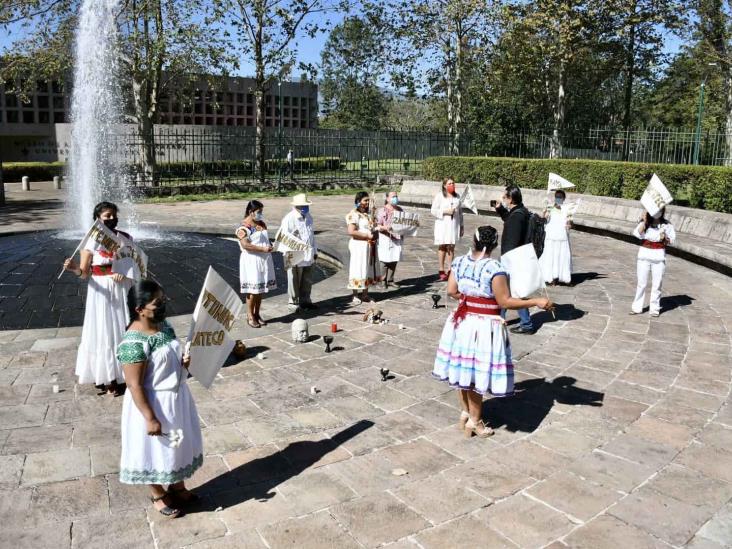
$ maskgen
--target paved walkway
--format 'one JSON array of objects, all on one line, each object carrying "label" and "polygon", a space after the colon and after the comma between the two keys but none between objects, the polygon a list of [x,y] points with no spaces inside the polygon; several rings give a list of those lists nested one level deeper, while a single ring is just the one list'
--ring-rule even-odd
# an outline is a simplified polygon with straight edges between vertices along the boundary
[{"label": "paved walkway", "polygon": [[[202,421],[206,459],[191,485],[206,498],[202,507],[175,521],[165,520],[152,510],[143,490],[118,483],[120,399],[96,395],[94,389],[74,383],[73,369],[79,327],[0,332],[0,516],[3,547],[375,547],[670,547],[720,548],[732,545],[732,421],[730,333],[732,326],[732,280],[677,258],[670,258],[664,285],[664,312],[660,318],[627,315],[635,281],[635,246],[587,234],[572,235],[578,285],[550,292],[560,305],[556,321],[545,313],[534,313],[541,327],[535,336],[512,336],[518,374],[517,394],[511,399],[485,401],[485,417],[498,431],[491,440],[465,439],[455,426],[459,414],[455,392],[430,377],[436,342],[448,311],[431,309],[429,294],[444,288],[434,280],[436,263],[428,226],[409,246],[397,278],[407,279],[403,290],[378,296],[389,325],[367,326],[359,319],[365,308],[347,308],[344,271],[317,283],[314,296],[323,302],[322,314],[310,320],[311,332],[321,337],[336,320],[335,352],[325,355],[321,338],[300,346],[290,343],[288,323],[275,322],[258,331],[239,324],[237,334],[249,345],[251,358],[224,368],[210,392],[191,382]],[[244,211],[241,201],[140,206],[139,218],[169,227],[229,231]],[[351,204],[350,197],[317,198],[313,209],[322,243],[336,252],[345,248],[343,216]],[[15,220],[0,230],[63,226],[60,213],[37,206],[44,222]],[[263,301],[264,317],[287,320],[284,294]],[[287,208],[286,200],[266,200],[265,215],[276,222]],[[394,378],[382,383],[378,368],[388,365]],[[187,317],[173,318],[179,333],[186,333]],[[469,215],[470,230],[478,220]]]}]

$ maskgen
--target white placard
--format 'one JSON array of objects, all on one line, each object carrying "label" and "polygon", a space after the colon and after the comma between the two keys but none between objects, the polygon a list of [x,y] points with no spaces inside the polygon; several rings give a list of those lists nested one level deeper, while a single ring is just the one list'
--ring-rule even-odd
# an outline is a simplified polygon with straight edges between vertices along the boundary
[{"label": "white placard", "polygon": [[506,253],[501,255],[501,262],[509,277],[509,281],[511,296],[515,298],[528,298],[537,291],[544,288],[544,282],[539,263],[533,244],[529,243],[516,248]]},{"label": "white placard", "polygon": [[419,214],[405,211],[394,211],[391,224],[390,232],[397,235],[404,236],[417,236],[420,224],[419,219]]},{"label": "white placard", "polygon": [[554,191],[560,189],[574,188],[575,185],[566,179],[562,177],[557,174],[549,172],[548,181],[548,191]]},{"label": "white placard", "polygon": [[478,214],[478,210],[475,198],[470,184],[467,184],[459,200],[460,208],[466,208],[472,212],[477,215]]},{"label": "white placard", "polygon": [[654,173],[647,187],[642,196],[641,203],[651,216],[655,218],[659,216],[662,209],[673,201],[673,197],[657,175]]},{"label": "white placard", "polygon": [[209,267],[207,275],[192,317],[192,322],[187,344],[191,358],[190,372],[205,388],[210,388],[216,376],[234,347],[235,341],[230,337],[230,332],[243,307],[240,297],[220,276],[213,268]]},{"label": "white placard", "polygon": [[121,245],[115,258],[112,265],[112,271],[123,275],[128,278],[135,280],[139,280],[147,277],[148,256],[136,243],[120,234],[118,235]]},{"label": "white placard", "polygon": [[311,248],[309,244],[280,227],[275,237],[274,246],[275,251],[282,253],[284,265],[285,269],[289,269],[303,261]]}]

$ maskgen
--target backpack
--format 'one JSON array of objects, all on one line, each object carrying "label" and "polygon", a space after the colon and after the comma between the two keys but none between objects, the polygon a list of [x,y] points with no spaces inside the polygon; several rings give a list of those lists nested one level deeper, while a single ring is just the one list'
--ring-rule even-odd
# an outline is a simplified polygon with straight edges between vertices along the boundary
[{"label": "backpack", "polygon": [[533,245],[537,258],[541,257],[544,247],[546,219],[533,212],[529,212],[529,217],[524,244],[530,243]]}]

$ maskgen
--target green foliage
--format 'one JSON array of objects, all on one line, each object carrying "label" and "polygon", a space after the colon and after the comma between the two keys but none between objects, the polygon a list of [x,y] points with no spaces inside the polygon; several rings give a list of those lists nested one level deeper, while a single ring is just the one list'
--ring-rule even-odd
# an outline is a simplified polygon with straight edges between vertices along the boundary
[{"label": "green foliage", "polygon": [[656,173],[675,197],[686,196],[690,207],[732,213],[732,168],[666,164],[655,164],[586,160],[554,159],[522,159],[479,157],[433,157],[425,160],[422,165],[422,174],[429,179],[438,180],[448,176],[453,177],[459,182],[473,182],[491,185],[502,185],[513,183],[521,187],[536,189],[546,189],[548,172],[558,173],[575,184],[577,192],[595,195],[625,198],[635,200],[640,198],[652,175]]},{"label": "green foliage", "polygon": [[48,181],[52,180],[54,176],[64,176],[65,163],[61,162],[12,162],[12,163],[2,163],[3,181],[7,183],[21,182],[23,176],[28,176],[31,181]]}]

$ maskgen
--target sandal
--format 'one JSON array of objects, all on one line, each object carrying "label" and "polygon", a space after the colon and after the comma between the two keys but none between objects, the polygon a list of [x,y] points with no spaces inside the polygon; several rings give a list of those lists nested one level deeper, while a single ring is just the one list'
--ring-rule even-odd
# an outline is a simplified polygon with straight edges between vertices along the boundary
[{"label": "sandal", "polygon": [[469,419],[469,413],[465,411],[461,411],[460,420],[459,419],[458,429],[461,431],[465,430],[466,424]]},{"label": "sandal", "polygon": [[351,302],[352,307],[353,306],[357,306],[362,304],[362,300],[357,297],[354,297]]},{"label": "sandal", "polygon": [[175,518],[180,515],[180,511],[181,510],[169,507],[167,504],[161,509],[157,509],[154,505],[157,502],[162,500],[168,496],[168,493],[164,493],[163,495],[156,497],[150,497],[150,499],[153,504],[153,507],[162,515],[168,518]]},{"label": "sandal", "polygon": [[486,426],[482,420],[479,420],[475,423],[471,417],[466,422],[464,433],[465,438],[471,438],[474,434],[480,438],[486,438],[494,435],[494,430]]},{"label": "sandal", "polygon": [[261,323],[260,325],[257,321],[250,317],[248,317],[247,320],[248,325],[253,328],[261,328]]},{"label": "sandal", "polygon": [[192,492],[186,488],[181,488],[179,489],[168,487],[168,492],[179,504],[184,505],[194,505],[199,503],[202,498],[198,495]]},{"label": "sandal", "polygon": [[261,326],[267,326],[267,322],[259,316],[257,316],[257,321],[260,325]]}]

